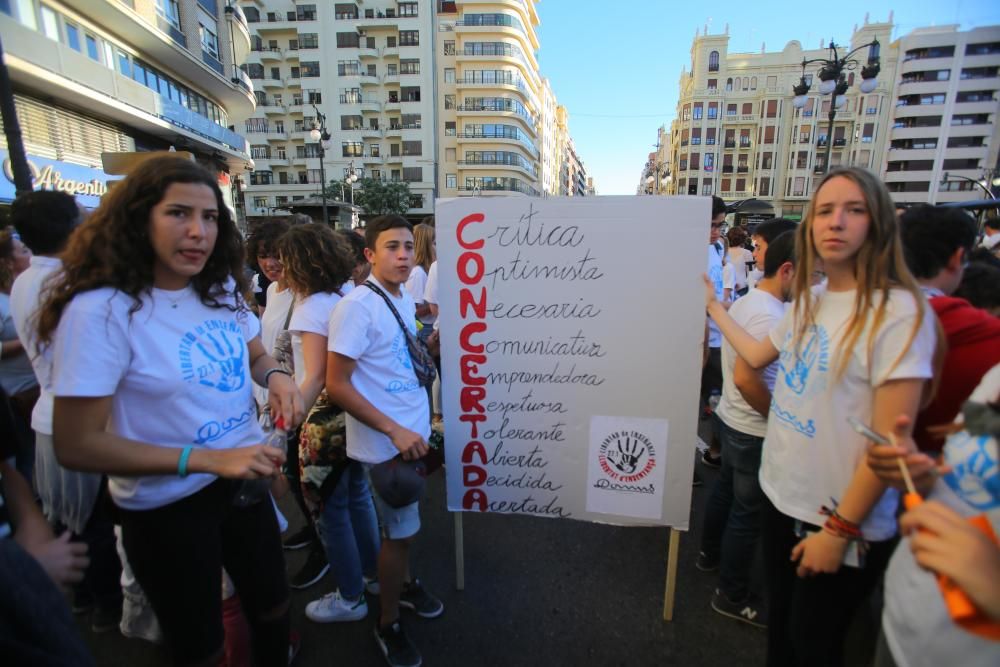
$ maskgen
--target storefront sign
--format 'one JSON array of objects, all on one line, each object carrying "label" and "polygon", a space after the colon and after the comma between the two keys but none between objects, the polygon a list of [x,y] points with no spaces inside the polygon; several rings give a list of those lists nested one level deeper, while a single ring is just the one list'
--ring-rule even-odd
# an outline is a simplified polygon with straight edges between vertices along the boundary
[{"label": "storefront sign", "polygon": [[[108,191],[108,182],[114,180],[101,170],[35,156],[27,155],[35,190],[58,190],[73,195],[81,205],[87,208],[96,208],[100,202],[100,198]],[[16,193],[12,168],[8,152],[0,149],[0,156],[4,178],[0,179],[0,201],[12,201]]]}]

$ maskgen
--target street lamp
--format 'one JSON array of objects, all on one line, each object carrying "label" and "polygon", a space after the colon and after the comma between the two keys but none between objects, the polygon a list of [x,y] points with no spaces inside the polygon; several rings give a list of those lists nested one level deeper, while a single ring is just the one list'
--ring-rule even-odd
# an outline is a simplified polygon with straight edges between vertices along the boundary
[{"label": "street lamp", "polygon": [[820,81],[819,92],[824,95],[833,95],[830,106],[824,166],[824,173],[828,172],[830,168],[833,140],[834,122],[837,110],[846,103],[845,95],[849,87],[844,71],[856,69],[860,63],[851,57],[865,47],[869,48],[867,65],[861,68],[862,81],[859,87],[860,91],[866,94],[874,91],[877,86],[876,78],[880,71],[879,59],[880,45],[876,38],[872,42],[859,46],[841,57],[833,40],[829,41],[830,58],[802,59],[802,75],[798,84],[793,87],[794,96],[793,107],[800,108],[805,106],[810,86],[805,77],[806,66],[812,63],[820,63],[821,67],[817,75]]},{"label": "street lamp", "polygon": [[313,128],[310,132],[310,138],[319,145],[319,149],[321,189],[323,223],[329,224],[327,204],[325,170],[324,159],[326,150],[330,148],[331,144],[331,136],[326,128],[325,121],[325,115],[320,112],[314,102],[313,107],[317,116],[318,122],[313,124]]},{"label": "street lamp", "polygon": [[352,159],[349,164],[345,181],[349,184],[351,197],[350,198],[350,202],[353,208],[354,203],[353,196],[354,184],[360,179],[355,169]]},{"label": "street lamp", "polygon": [[950,181],[962,180],[974,183],[984,192],[987,199],[993,199],[994,196],[987,184],[993,185],[996,179],[990,179],[989,175],[984,175],[983,180],[978,180],[958,174],[951,174],[948,172],[943,172],[941,180],[941,186]]}]

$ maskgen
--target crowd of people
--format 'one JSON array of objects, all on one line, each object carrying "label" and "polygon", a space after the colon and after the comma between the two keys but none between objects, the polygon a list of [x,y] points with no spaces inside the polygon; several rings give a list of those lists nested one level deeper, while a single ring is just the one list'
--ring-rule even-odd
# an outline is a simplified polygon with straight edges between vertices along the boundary
[{"label": "crowd of people", "polygon": [[[742,298],[723,269],[732,256],[719,241],[726,205],[715,198],[705,283],[709,333],[702,387],[703,409],[712,421],[712,441],[700,460],[721,470],[707,504],[696,567],[719,575],[711,607],[722,615],[768,630],[767,665],[843,665],[847,631],[860,607],[875,599],[883,604],[881,634],[873,660],[875,665],[996,665],[1000,660],[1000,479],[997,444],[1000,429],[1000,320],[996,317],[997,219],[987,221],[982,239],[973,219],[961,210],[924,205],[897,211],[884,184],[864,169],[844,168],[831,171],[819,184],[801,223],[776,218],[759,224],[752,232],[754,268],[747,277],[752,287]],[[751,591],[751,571],[757,549],[763,557],[764,591]],[[739,246],[741,230],[733,229],[729,239]]]},{"label": "crowd of people", "polygon": [[[89,612],[92,629],[165,644],[176,665],[288,665],[301,644],[290,622],[290,588],[312,588],[329,572],[331,585],[304,607],[312,623],[353,622],[369,617],[368,596],[379,597],[374,639],[389,665],[418,667],[422,656],[403,628],[403,610],[436,619],[445,608],[410,569],[410,546],[419,533],[423,479],[432,466],[431,431],[441,421],[439,366],[436,374],[438,279],[433,218],[415,227],[399,215],[373,218],[360,233],[297,220],[264,222],[242,238],[212,174],[180,157],[153,157],[140,164],[85,217],[66,193],[39,191],[19,197],[12,206],[13,228],[0,233],[4,449],[0,463],[0,646],[15,664],[92,664],[70,614]],[[885,602],[876,665],[998,664],[1000,652],[1000,470],[997,465],[1000,395],[1000,323],[996,293],[1000,230],[992,219],[983,233],[959,210],[923,206],[897,212],[884,185],[863,169],[835,169],[822,180],[801,223],[778,218],[721,235],[728,211],[714,197],[705,284],[706,350],[700,397],[713,434],[701,464],[721,469],[707,503],[696,567],[719,575],[711,608],[725,616],[768,629],[768,665],[841,665],[850,619],[875,594]],[[291,492],[302,529],[282,539],[289,523],[274,502]],[[284,550],[309,548],[302,570],[286,575]],[[751,569],[757,552],[763,555],[765,589],[753,591]]]}]

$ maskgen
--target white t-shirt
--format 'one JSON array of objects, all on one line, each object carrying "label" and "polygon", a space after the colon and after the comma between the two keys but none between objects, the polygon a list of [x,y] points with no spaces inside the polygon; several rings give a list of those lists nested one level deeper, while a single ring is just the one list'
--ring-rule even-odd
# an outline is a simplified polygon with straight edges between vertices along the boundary
[{"label": "white t-shirt", "polygon": [[313,294],[297,301],[289,326],[293,354],[295,377],[296,384],[301,386],[305,379],[305,364],[303,356],[302,339],[302,333],[312,333],[324,336],[328,335],[331,314],[335,306],[348,291],[352,289],[352,283],[347,283],[340,288],[341,294],[321,292]]},{"label": "white t-shirt", "polygon": [[[57,397],[113,397],[109,429],[120,436],[178,450],[186,446],[219,450],[264,443],[252,394],[248,342],[259,335],[259,321],[242,302],[238,311],[204,306],[191,286],[179,291],[152,290],[141,297],[142,308],[130,315],[133,299],[112,288],[102,288],[78,294],[65,308],[56,333],[53,358],[53,394]],[[137,477],[111,476],[109,487],[116,504],[127,509],[139,510],[160,507],[197,492],[217,478],[204,473],[181,478],[174,474]],[[236,304],[233,296],[219,298],[221,303]]]},{"label": "white t-shirt", "polygon": [[[707,245],[707,273],[709,280],[715,288],[716,300],[723,301],[723,275],[722,248],[721,243]],[[723,336],[714,321],[710,318],[707,319],[709,331],[708,342],[710,348],[721,348]]]},{"label": "white t-shirt", "polygon": [[[402,426],[427,438],[430,434],[430,418],[427,392],[419,384],[414,373],[405,337],[396,319],[383,299],[368,287],[361,285],[341,300],[335,309],[329,325],[328,349],[357,361],[352,377],[354,388],[379,410]],[[388,437],[364,424],[349,414],[346,419],[347,454],[353,459],[367,463],[379,463],[391,459],[399,453]],[[404,288],[400,297],[395,297],[372,276],[370,280],[381,288],[389,296],[407,327],[415,334],[415,304]]]},{"label": "white t-shirt", "polygon": [[[261,339],[265,350],[269,355],[273,355],[275,343],[278,335],[283,329],[295,296],[288,288],[278,292],[277,282],[273,282],[268,285],[266,300],[267,305],[261,318]],[[268,402],[268,388],[253,384],[254,396],[258,404],[262,406]]]},{"label": "white t-shirt", "polygon": [[[426,285],[428,281],[428,273],[424,270],[422,266],[415,265],[412,270],[410,276],[405,285],[407,291],[412,297],[416,304],[426,303],[425,295]],[[436,317],[430,314],[418,318],[423,324],[430,325],[434,323]]]},{"label": "white t-shirt", "polygon": [[733,266],[733,270],[736,289],[741,289],[748,285],[747,266],[747,262],[753,262],[753,256],[751,252],[745,248],[741,247],[730,247],[728,254],[728,260],[727,264]]},{"label": "white t-shirt", "polygon": [[[798,347],[791,338],[795,335],[794,306],[770,333],[771,341],[780,352],[778,376],[774,387],[760,474],[761,487],[778,510],[787,516],[818,526],[826,521],[819,509],[841,499],[867,450],[867,439],[854,431],[845,418],[852,416],[865,423],[871,423],[875,388],[892,379],[931,378],[935,339],[934,312],[925,304],[923,321],[910,347],[906,348],[917,314],[917,304],[908,291],[893,289],[882,326],[872,334],[869,324],[850,354],[846,370],[838,381],[835,376],[839,361],[838,347],[854,308],[855,291],[828,292],[823,285],[812,290],[819,301],[814,321]],[[898,495],[892,490],[886,492],[861,525],[865,539],[876,541],[888,539],[896,533],[895,511]],[[867,355],[869,335],[875,336],[871,368]]]},{"label": "white t-shirt", "polygon": [[[767,420],[748,404],[736,386],[734,380],[734,371],[737,354],[730,343],[724,339],[721,352],[723,375],[723,386],[722,395],[717,409],[719,416],[727,426],[739,432],[758,437],[764,437],[767,429]],[[735,302],[728,312],[732,318],[745,330],[756,339],[763,340],[784,316],[787,305],[766,291],[754,289]],[[763,369],[762,376],[767,387],[773,391],[778,365],[776,361]]]},{"label": "white t-shirt", "polygon": [[[427,303],[437,305],[439,301],[438,293],[439,289],[439,278],[438,263],[436,259],[430,267],[424,291],[424,301]],[[433,329],[438,330],[440,325],[440,319],[436,318],[433,324]]]},{"label": "white t-shirt", "polygon": [[[963,629],[951,620],[934,574],[923,569],[916,563],[907,538],[896,549],[885,575],[885,601],[881,625],[894,659],[899,667],[933,667],[952,664],[973,667],[994,667],[1000,664],[1000,642],[990,641]],[[929,498],[940,502],[966,518],[985,513],[995,533],[1000,534],[1000,463],[997,439],[986,435],[972,436],[965,430],[948,437],[943,450],[945,461],[953,469],[936,481]],[[969,400],[981,404],[996,400],[1000,387],[1000,364],[985,375]]]},{"label": "white t-shirt", "polygon": [[41,304],[41,292],[44,281],[51,275],[61,269],[61,259],[34,255],[30,261],[30,266],[14,282],[10,296],[10,308],[17,331],[40,387],[40,394],[32,413],[31,426],[37,433],[52,435],[52,418],[53,398],[51,392],[52,345],[46,346],[40,355],[37,346],[36,333],[37,327],[33,320],[34,316]]},{"label": "white t-shirt", "polygon": [[[723,289],[729,289],[734,291],[736,287],[734,268],[730,262],[724,263],[723,272]],[[730,300],[735,300],[735,295],[731,291]]]}]

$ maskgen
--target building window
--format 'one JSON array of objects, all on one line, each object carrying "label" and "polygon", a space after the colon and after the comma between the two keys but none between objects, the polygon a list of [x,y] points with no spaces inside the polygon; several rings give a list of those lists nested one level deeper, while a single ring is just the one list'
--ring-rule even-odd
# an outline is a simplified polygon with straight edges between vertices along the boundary
[{"label": "building window", "polygon": [[318,33],[300,33],[297,43],[297,48],[306,49],[312,49],[319,48],[319,42]]},{"label": "building window", "polygon": [[399,70],[400,74],[420,74],[420,64],[419,60],[401,60]]},{"label": "building window", "polygon": [[199,8],[198,13],[199,31],[202,50],[215,58],[219,57],[218,39],[217,35],[218,29],[216,20],[207,13],[203,9]]},{"label": "building window", "polygon": [[445,121],[445,136],[456,136],[456,122],[452,121]]},{"label": "building window", "polygon": [[403,167],[402,174],[403,180],[407,182],[418,182],[422,181],[422,167]]},{"label": "building window", "polygon": [[254,208],[259,209],[266,209],[268,206],[268,197],[258,197],[253,197],[253,204]]},{"label": "building window", "polygon": [[693,110],[693,119],[698,120],[702,119],[703,115],[703,103],[694,103]]},{"label": "building window", "polygon": [[444,55],[449,56],[454,56],[456,53],[455,44],[455,40],[447,40],[443,42]]},{"label": "building window", "polygon": [[457,188],[457,174],[446,174],[446,187],[453,189]]},{"label": "building window", "polygon": [[41,16],[43,33],[49,38],[55,41],[59,41],[59,34],[58,15],[52,9],[45,5],[41,5]]},{"label": "building window", "polygon": [[400,17],[414,17],[418,16],[418,4],[415,2],[401,2],[398,4],[399,14]]},{"label": "building window", "polygon": [[100,53],[97,40],[94,36],[88,34],[84,35],[86,40],[87,54],[92,60],[100,62]]},{"label": "building window", "polygon": [[717,85],[718,80],[716,79],[708,79],[708,90],[712,91],[716,91],[718,83]]},{"label": "building window", "polygon": [[733,79],[731,78],[727,78],[725,90],[730,93],[733,89]]},{"label": "building window", "polygon": [[708,72],[717,72],[719,69],[719,51],[712,51],[709,55],[709,59]]},{"label": "building window", "polygon": [[456,79],[456,72],[455,68],[444,68],[444,77],[445,83],[455,83]]},{"label": "building window", "polygon": [[79,29],[76,25],[69,22],[70,21],[65,21],[65,26],[67,42],[69,47],[79,52],[81,51],[81,46]]},{"label": "building window", "polygon": [[415,46],[419,45],[419,31],[415,30],[402,30],[399,34],[399,42],[400,46]]},{"label": "building window", "polygon": [[310,61],[308,62],[302,62],[300,72],[302,77],[320,77],[320,63],[317,61]]},{"label": "building window", "polygon": [[418,156],[422,155],[422,141],[402,141],[402,152],[403,156]]},{"label": "building window", "polygon": [[177,0],[156,0],[156,10],[159,15],[172,25],[179,30],[181,29],[178,4]]}]

